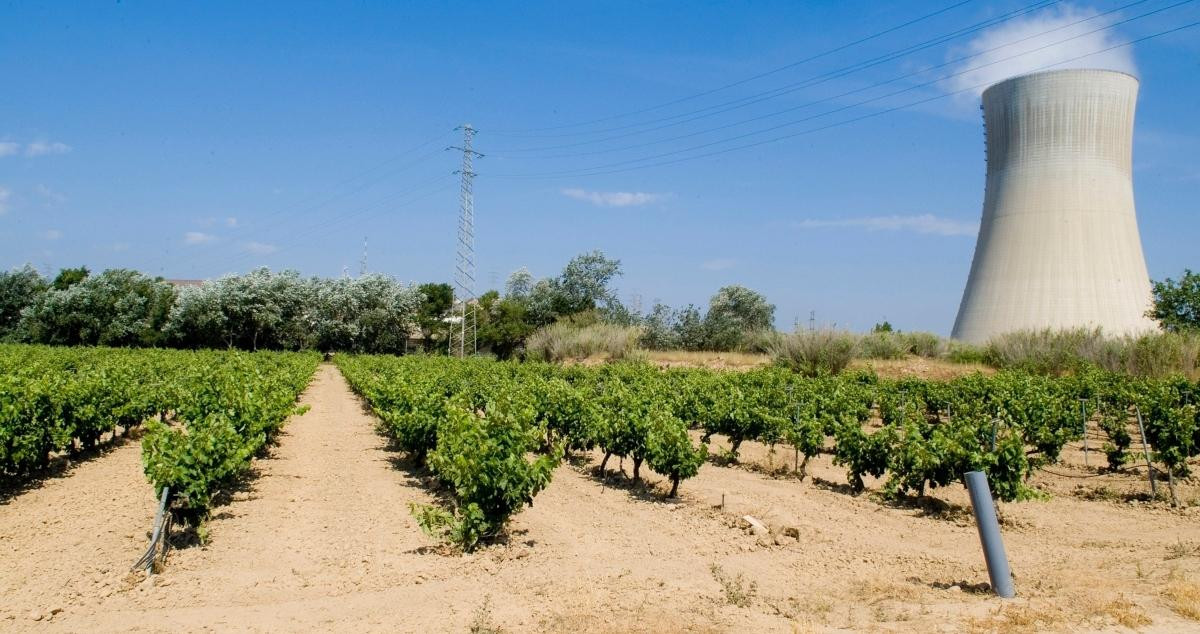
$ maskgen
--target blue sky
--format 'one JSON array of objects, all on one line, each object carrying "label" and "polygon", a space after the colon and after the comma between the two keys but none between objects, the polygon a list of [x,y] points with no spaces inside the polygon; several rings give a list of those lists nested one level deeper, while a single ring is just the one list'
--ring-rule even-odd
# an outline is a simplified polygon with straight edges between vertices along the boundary
[{"label": "blue sky", "polygon": [[[959,1],[890,3],[852,2],[671,3],[667,2],[381,3],[3,3],[0,16],[0,267],[132,267],[168,277],[201,278],[264,265],[326,276],[357,271],[364,236],[368,238],[368,268],[415,282],[450,280],[453,269],[458,190],[455,126],[468,121],[479,129],[475,183],[480,287],[496,286],[522,265],[538,276],[553,274],[575,253],[598,248],[622,261],[621,297],[628,301],[702,304],[721,285],[740,282],[769,296],[782,329],[816,311],[817,322],[862,330],[885,318],[904,329],[949,333],[967,274],[982,202],[984,159],[976,86],[1200,21],[1200,3],[1165,0],[1084,3]],[[1195,262],[1200,192],[1200,26],[1071,62],[1133,71],[1142,79],[1134,157],[1139,222],[1151,277],[1175,276]]]}]

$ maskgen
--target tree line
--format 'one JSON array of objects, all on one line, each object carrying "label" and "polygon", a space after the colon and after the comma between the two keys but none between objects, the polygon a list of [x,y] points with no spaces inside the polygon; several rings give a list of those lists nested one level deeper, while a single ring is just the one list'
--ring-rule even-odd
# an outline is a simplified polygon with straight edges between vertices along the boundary
[{"label": "tree line", "polygon": [[[52,280],[29,265],[0,274],[0,341],[63,345],[347,351],[368,353],[443,352],[457,300],[453,287],[446,283],[407,284],[383,273],[337,278],[304,277],[294,271],[273,272],[265,268],[182,286],[129,269],[109,269],[95,274],[85,267],[61,269]],[[771,330],[775,310],[760,293],[736,285],[719,289],[704,313],[692,304],[677,310],[658,303],[645,316],[621,303],[613,283],[622,274],[620,261],[594,251],[573,257],[557,275],[536,280],[525,268],[511,274],[502,290],[491,290],[472,301],[480,349],[505,359],[519,354],[526,338],[540,328],[562,320],[580,324],[602,322],[641,327],[644,347],[727,350],[742,347],[753,332]]]}]

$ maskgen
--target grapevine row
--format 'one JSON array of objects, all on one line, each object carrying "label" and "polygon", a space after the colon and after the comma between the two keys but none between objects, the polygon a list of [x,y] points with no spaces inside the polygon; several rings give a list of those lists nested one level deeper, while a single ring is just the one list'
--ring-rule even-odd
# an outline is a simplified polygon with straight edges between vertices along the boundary
[{"label": "grapevine row", "polygon": [[517,402],[533,412],[522,421],[541,436],[544,452],[557,443],[568,450],[598,448],[604,452],[601,471],[612,455],[631,459],[636,479],[643,464],[672,480],[672,496],[681,481],[695,474],[706,458],[707,445],[694,446],[687,430],[698,429],[705,444],[716,433],[729,439],[728,460],[735,460],[744,440],[792,446],[806,460],[824,452],[845,469],[852,488],[863,490],[865,476],[883,478],[886,495],[923,494],[929,489],[960,482],[965,471],[980,470],[988,474],[995,496],[1010,502],[1030,494],[1026,483],[1038,468],[1058,461],[1064,445],[1083,438],[1085,416],[1096,421],[1109,437],[1104,448],[1111,470],[1128,463],[1134,412],[1141,411],[1153,461],[1166,474],[1187,475],[1189,457],[1197,455],[1200,437],[1196,408],[1200,387],[1183,379],[1143,380],[1096,370],[1058,379],[1019,372],[967,376],[949,381],[882,380],[866,372],[831,377],[805,378],[775,367],[737,373],[692,369],[662,370],[638,363],[590,367],[435,358],[350,357],[339,363],[354,387],[367,398],[399,445],[420,460],[439,445],[439,424],[455,406],[483,414],[501,400]]},{"label": "grapevine row", "polygon": [[263,447],[295,407],[296,397],[308,382],[320,357],[315,354],[264,352],[253,353],[173,350],[51,347],[3,344],[0,348],[0,476],[13,477],[28,474],[46,466],[53,455],[93,446],[105,434],[146,423],[141,447],[145,472],[157,494],[169,486],[176,513],[196,519],[206,513],[215,491],[248,468],[251,457]]}]

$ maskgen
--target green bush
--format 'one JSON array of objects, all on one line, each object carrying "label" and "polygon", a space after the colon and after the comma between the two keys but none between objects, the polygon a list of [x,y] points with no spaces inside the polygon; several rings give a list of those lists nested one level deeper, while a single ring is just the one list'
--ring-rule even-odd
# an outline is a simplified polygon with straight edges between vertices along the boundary
[{"label": "green bush", "polygon": [[560,451],[554,451],[531,460],[526,455],[538,448],[540,441],[534,422],[535,410],[527,404],[513,400],[503,399],[489,405],[486,416],[481,416],[459,402],[449,405],[439,425],[437,446],[428,456],[429,468],[452,490],[453,508],[449,510],[423,505],[413,505],[411,509],[421,528],[429,534],[447,539],[465,550],[472,550],[482,541],[496,536],[513,514],[533,501],[534,496],[550,482],[553,471],[559,463]]},{"label": "green bush", "polygon": [[688,434],[687,427],[682,421],[662,410],[656,410],[651,414],[646,443],[646,453],[648,466],[657,473],[664,475],[670,479],[672,486],[668,496],[675,497],[681,480],[695,476],[708,455],[708,446],[703,444],[698,447],[694,447]]}]

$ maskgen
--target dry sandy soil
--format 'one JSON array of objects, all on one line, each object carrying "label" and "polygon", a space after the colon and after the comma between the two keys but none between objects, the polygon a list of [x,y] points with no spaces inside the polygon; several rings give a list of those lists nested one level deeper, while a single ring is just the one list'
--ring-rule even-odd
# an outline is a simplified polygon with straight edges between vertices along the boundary
[{"label": "dry sandy soil", "polygon": [[[981,589],[988,579],[964,492],[952,487],[923,504],[894,504],[845,492],[843,471],[823,457],[810,466],[810,479],[766,473],[790,462],[791,455],[747,442],[741,466],[705,465],[699,476],[683,484],[679,500],[663,499],[664,483],[652,474],[648,485],[632,485],[616,470],[604,479],[593,472],[599,456],[588,455],[559,468],[551,485],[513,520],[508,540],[467,556],[443,554],[416,526],[407,505],[431,501],[426,482],[389,448],[335,368],[324,365],[302,399],[312,409],[289,422],[276,448],[255,463],[256,474],[208,522],[208,543],[173,550],[163,573],[147,581],[126,571],[144,545],[155,504],[140,469],[138,444],[131,441],[0,503],[0,631],[497,631],[647,632],[808,631],[1197,631],[1200,627],[1200,509],[1172,510],[1162,503],[1136,500],[1145,484],[1134,475],[1099,476],[1081,466],[1065,465],[1036,481],[1053,495],[1048,500],[1001,505],[1003,528],[1020,598],[1005,602]],[[767,524],[773,534],[756,538],[739,518],[749,513]],[[1190,500],[1198,491],[1188,484],[1183,492]]]}]

